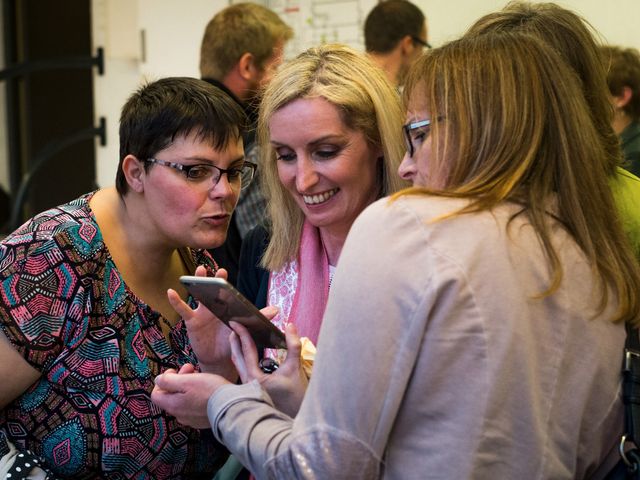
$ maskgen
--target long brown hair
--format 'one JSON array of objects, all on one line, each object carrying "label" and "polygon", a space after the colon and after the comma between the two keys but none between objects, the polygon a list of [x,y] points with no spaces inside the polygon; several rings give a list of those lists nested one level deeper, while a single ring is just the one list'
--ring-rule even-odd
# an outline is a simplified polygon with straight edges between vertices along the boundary
[{"label": "long brown hair", "polygon": [[521,214],[526,214],[537,233],[545,250],[553,276],[545,295],[553,293],[562,281],[562,266],[552,243],[548,215],[551,211],[572,236],[585,254],[602,286],[601,309],[607,304],[609,285],[617,295],[620,305],[615,319],[638,321],[640,310],[640,272],[618,220],[602,157],[604,152],[576,76],[554,50],[537,37],[525,33],[508,32],[466,37],[431,51],[417,62],[410,74],[405,89],[405,99],[423,98],[428,106],[432,118],[444,118],[443,122],[435,122],[431,135],[435,153],[431,167],[445,176],[445,187],[440,191],[411,189],[437,195],[467,198],[471,201],[459,214],[488,210],[507,200],[522,205]]},{"label": "long brown hair", "polygon": [[606,71],[599,52],[599,43],[595,29],[583,18],[577,14],[554,3],[532,3],[513,0],[500,11],[487,14],[476,21],[469,29],[465,35],[478,35],[487,33],[516,32],[528,33],[537,37],[557,51],[579,77],[581,89],[587,102],[596,131],[605,151],[602,160],[609,175],[613,175],[622,161],[622,154],[620,149],[619,140],[612,127],[613,109],[609,99],[606,78]]}]

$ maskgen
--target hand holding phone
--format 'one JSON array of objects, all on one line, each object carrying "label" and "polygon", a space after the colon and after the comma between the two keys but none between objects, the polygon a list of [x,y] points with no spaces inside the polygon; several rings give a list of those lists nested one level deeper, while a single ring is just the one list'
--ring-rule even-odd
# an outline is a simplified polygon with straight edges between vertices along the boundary
[{"label": "hand holding phone", "polygon": [[228,325],[231,320],[241,324],[247,328],[258,348],[286,348],[285,334],[276,327],[250,302],[238,291],[224,279],[215,277],[181,276],[180,280],[190,294],[207,308],[222,321]]}]

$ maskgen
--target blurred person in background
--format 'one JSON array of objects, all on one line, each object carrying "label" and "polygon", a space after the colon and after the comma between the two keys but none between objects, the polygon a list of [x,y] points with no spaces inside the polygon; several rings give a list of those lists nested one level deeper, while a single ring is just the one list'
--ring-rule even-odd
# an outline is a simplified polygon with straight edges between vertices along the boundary
[{"label": "blurred person in background", "polygon": [[[286,43],[293,35],[293,30],[281,20],[277,14],[264,6],[254,3],[238,3],[229,6],[217,13],[206,26],[201,45],[200,60],[201,78],[223,90],[244,110],[248,120],[243,137],[246,160],[258,166],[260,151],[255,141],[255,131],[261,92],[268,83],[282,62]],[[229,282],[237,283],[237,272],[242,239],[254,227],[264,221],[266,213],[265,199],[261,191],[261,168],[257,168],[256,175],[250,186],[243,190],[232,218],[226,242],[220,247],[211,252],[218,263],[227,270]]]},{"label": "blurred person in background", "polygon": [[612,126],[615,132],[619,135],[625,159],[624,167],[636,175],[640,175],[640,53],[637,49],[612,46],[603,46],[601,49],[605,66],[607,70],[607,80],[614,108],[614,115]]}]

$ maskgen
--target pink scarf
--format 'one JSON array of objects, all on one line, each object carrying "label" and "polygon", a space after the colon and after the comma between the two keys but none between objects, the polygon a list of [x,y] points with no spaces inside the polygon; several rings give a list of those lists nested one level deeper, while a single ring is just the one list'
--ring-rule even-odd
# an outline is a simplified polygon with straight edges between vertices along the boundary
[{"label": "pink scarf", "polygon": [[[271,272],[268,297],[273,289],[278,289],[281,296],[288,297],[288,303],[291,307],[288,313],[288,318],[284,318],[288,312],[283,311],[274,322],[284,328],[285,323],[295,323],[300,337],[307,337],[316,345],[329,291],[329,262],[318,229],[305,220],[303,227],[299,253],[297,262],[291,262],[278,272]],[[287,277],[291,271],[297,272],[297,281],[294,288],[287,288]]]}]

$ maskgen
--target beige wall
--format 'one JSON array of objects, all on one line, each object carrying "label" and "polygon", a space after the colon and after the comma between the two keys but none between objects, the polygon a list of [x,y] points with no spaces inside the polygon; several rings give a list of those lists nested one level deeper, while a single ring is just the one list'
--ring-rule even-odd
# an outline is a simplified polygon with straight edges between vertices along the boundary
[{"label": "beige wall", "polygon": [[[96,116],[107,117],[108,138],[106,147],[97,146],[97,181],[100,186],[113,185],[118,161],[118,136],[117,131],[119,110],[129,94],[146,78],[151,80],[168,75],[198,76],[198,51],[204,27],[214,13],[228,4],[226,0],[97,0],[92,0],[94,46],[104,46],[106,57],[106,76],[96,76],[95,101]],[[562,0],[557,3],[580,13],[597,29],[605,42],[640,48],[640,36],[637,32],[640,15],[640,0]],[[429,24],[429,41],[436,46],[461,35],[479,16],[504,7],[506,0],[413,0],[426,14]],[[336,0],[332,8],[343,17],[341,9],[353,8],[354,3],[360,11],[357,18],[364,18],[373,0]],[[301,12],[322,12],[323,0],[298,0]],[[309,38],[307,19],[284,16],[292,26],[305,25],[300,37]],[[263,3],[276,9],[284,4],[279,0],[264,0]],[[143,59],[141,35],[143,29],[146,42]],[[0,163],[0,183],[4,173]],[[296,41],[292,45],[301,45],[305,42]],[[294,5],[294,0],[288,0],[287,5]],[[4,153],[0,148],[0,162]],[[0,128],[0,145],[2,140]]]}]

